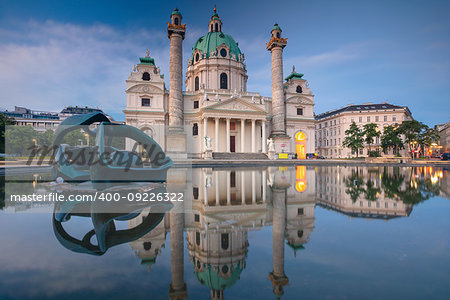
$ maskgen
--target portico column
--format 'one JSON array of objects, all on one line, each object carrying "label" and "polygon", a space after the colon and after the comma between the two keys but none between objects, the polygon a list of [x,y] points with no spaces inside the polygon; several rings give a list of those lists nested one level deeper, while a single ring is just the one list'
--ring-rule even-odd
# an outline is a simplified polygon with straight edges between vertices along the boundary
[{"label": "portico column", "polygon": [[262,120],[262,125],[261,123],[262,129],[262,136],[261,143],[262,149],[262,153],[266,153],[266,135],[265,120]]},{"label": "portico column", "polygon": [[256,152],[256,125],[255,127],[256,120],[252,119],[254,120],[251,120],[251,127],[252,137],[251,139],[252,143],[251,148],[252,152]]},{"label": "portico column", "polygon": [[245,119],[241,119],[241,152],[245,152]]},{"label": "portico column", "polygon": [[215,151],[218,152],[219,152],[219,118],[215,118]]},{"label": "portico column", "polygon": [[230,118],[227,118],[226,121],[226,152],[230,152]]}]

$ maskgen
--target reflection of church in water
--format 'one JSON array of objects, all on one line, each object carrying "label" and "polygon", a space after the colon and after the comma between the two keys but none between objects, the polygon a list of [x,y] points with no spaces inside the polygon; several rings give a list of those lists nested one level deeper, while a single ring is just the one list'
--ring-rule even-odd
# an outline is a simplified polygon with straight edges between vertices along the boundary
[{"label": "reflection of church in water", "polygon": [[[190,263],[186,268],[193,268],[199,282],[210,290],[211,299],[223,299],[225,290],[235,284],[246,267],[246,258],[249,246],[248,231],[257,231],[266,226],[272,227],[273,270],[267,275],[277,298],[284,294],[284,287],[290,282],[284,270],[285,244],[296,254],[307,243],[314,228],[315,203],[357,217],[377,217],[388,219],[394,216],[408,216],[412,207],[386,197],[377,201],[369,208],[367,203],[359,204],[363,200],[352,201],[347,205],[342,204],[350,197],[346,192],[346,182],[351,179],[352,169],[341,173],[342,178],[332,182],[330,178],[336,178],[336,174],[332,173],[336,168],[324,168],[317,170],[303,166],[296,166],[295,168],[279,167],[271,167],[263,169],[237,169],[233,170],[219,169],[172,169],[169,177],[168,190],[185,191],[185,201],[177,203],[172,210],[156,228],[143,237],[131,243],[132,248],[143,264],[150,266],[156,262],[158,254],[164,249],[167,232],[171,234],[170,244],[172,280],[169,291],[170,299],[186,299],[188,293],[184,277],[184,233],[185,231]],[[137,218],[130,221],[130,227],[137,225],[141,220]],[[319,185],[325,187],[325,190],[316,190]]]}]

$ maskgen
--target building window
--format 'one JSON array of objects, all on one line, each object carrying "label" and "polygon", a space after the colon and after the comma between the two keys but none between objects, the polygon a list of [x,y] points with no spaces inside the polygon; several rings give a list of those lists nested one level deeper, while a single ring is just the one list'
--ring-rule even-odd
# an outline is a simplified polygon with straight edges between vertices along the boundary
[{"label": "building window", "polygon": [[280,33],[278,31],[276,35],[278,39],[279,37],[280,39]]},{"label": "building window", "polygon": [[218,32],[218,23],[216,23],[215,26],[215,32]]},{"label": "building window", "polygon": [[195,100],[193,105],[194,109],[198,109],[199,107],[199,102],[197,99],[196,102]]},{"label": "building window", "polygon": [[395,123],[396,119],[396,116],[393,116],[392,118],[392,122],[393,120]]},{"label": "building window", "polygon": [[194,136],[198,136],[198,123],[194,123],[192,129],[192,135]]},{"label": "building window", "polygon": [[197,200],[199,195],[199,191],[198,187],[193,187],[193,197],[196,201]]},{"label": "building window", "polygon": [[209,31],[213,32],[213,24],[211,24],[211,30]]},{"label": "building window", "polygon": [[303,230],[301,230],[297,232],[297,234],[298,238],[302,238],[304,233]]},{"label": "building window", "polygon": [[141,106],[145,106],[149,107],[150,105],[150,99],[148,98],[142,98],[141,101]]},{"label": "building window", "polygon": [[196,222],[200,222],[200,219],[199,214],[195,214],[194,217],[194,221]]},{"label": "building window", "polygon": [[200,232],[196,232],[196,245],[199,246],[200,246]]},{"label": "building window", "polygon": [[386,123],[387,120],[387,116],[384,116],[384,120]]},{"label": "building window", "polygon": [[297,115],[303,115],[303,108],[297,108]]},{"label": "building window", "polygon": [[299,84],[296,88],[296,92],[298,93],[302,93],[302,88]]},{"label": "building window", "polygon": [[304,215],[304,208],[298,208],[298,215]]},{"label": "building window", "polygon": [[375,122],[379,122],[379,116],[375,116]]},{"label": "building window", "polygon": [[178,18],[175,18],[174,20],[174,24],[177,25],[179,25],[179,21]]},{"label": "building window", "polygon": [[229,234],[227,233],[222,233],[221,236],[221,247],[223,250],[227,250],[229,246]]},{"label": "building window", "polygon": [[143,245],[144,250],[147,251],[151,249],[152,243],[150,242],[144,242]]},{"label": "building window", "polygon": [[198,52],[195,56],[195,59],[197,63],[199,60],[199,54]]},{"label": "building window", "polygon": [[354,122],[354,118],[351,118],[351,123],[353,123]]},{"label": "building window", "polygon": [[370,116],[367,117],[367,122],[370,122]]},{"label": "building window", "polygon": [[150,74],[148,72],[144,72],[142,76],[142,80],[147,81],[151,80],[150,79]]},{"label": "building window", "polygon": [[227,50],[223,48],[220,50],[220,54],[222,57],[226,57],[227,55]]},{"label": "building window", "polygon": [[362,123],[362,117],[359,117],[359,122]]},{"label": "building window", "polygon": [[199,78],[197,75],[195,78],[195,84],[194,82],[195,86],[194,88],[196,92],[197,91],[199,90]]},{"label": "building window", "polygon": [[220,89],[225,89],[229,88],[227,86],[227,74],[225,73],[221,73],[220,76]]}]

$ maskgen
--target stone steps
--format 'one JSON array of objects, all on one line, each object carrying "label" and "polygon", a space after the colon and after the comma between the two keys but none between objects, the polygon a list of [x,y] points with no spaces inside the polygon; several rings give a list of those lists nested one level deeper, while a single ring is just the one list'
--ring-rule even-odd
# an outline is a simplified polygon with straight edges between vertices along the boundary
[{"label": "stone steps", "polygon": [[226,152],[213,152],[212,155],[213,159],[222,160],[267,160],[268,158],[266,154],[262,153],[252,153]]}]

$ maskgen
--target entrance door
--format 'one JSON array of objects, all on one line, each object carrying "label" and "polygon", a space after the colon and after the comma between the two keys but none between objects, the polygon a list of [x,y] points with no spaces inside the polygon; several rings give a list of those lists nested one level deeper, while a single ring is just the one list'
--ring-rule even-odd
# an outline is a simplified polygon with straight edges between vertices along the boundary
[{"label": "entrance door", "polygon": [[230,152],[235,152],[235,136],[230,136]]},{"label": "entrance door", "polygon": [[306,137],[305,133],[301,132],[298,132],[295,136],[295,148],[298,160],[299,159],[305,159],[306,157],[306,153],[305,149],[306,143]]}]

